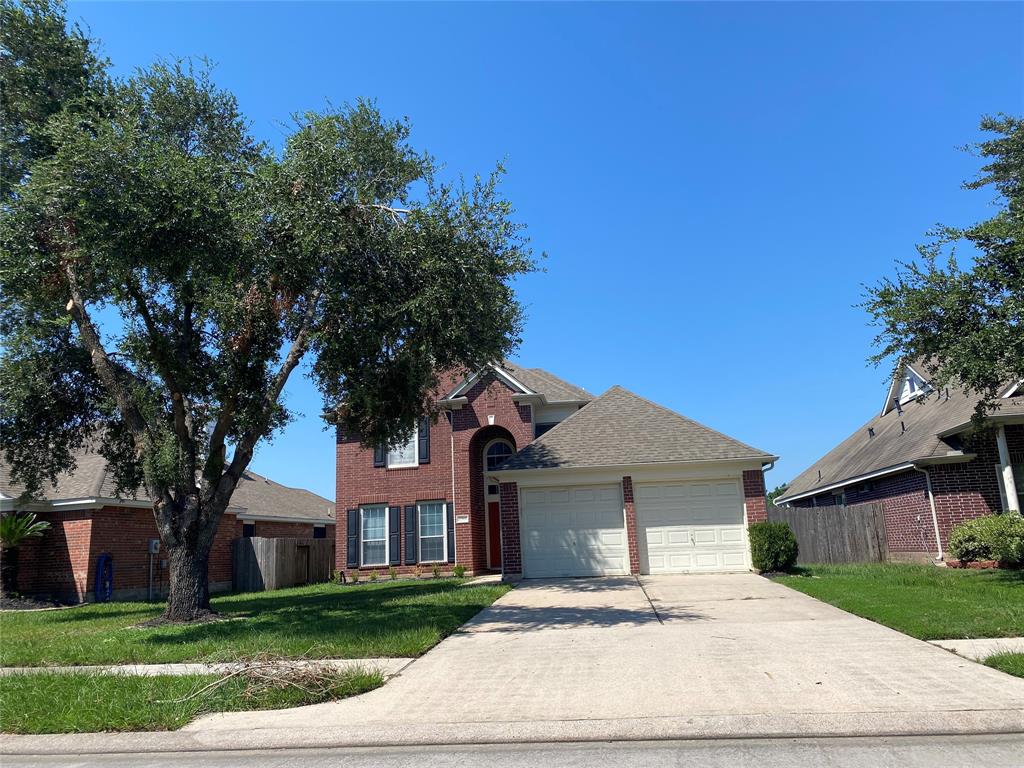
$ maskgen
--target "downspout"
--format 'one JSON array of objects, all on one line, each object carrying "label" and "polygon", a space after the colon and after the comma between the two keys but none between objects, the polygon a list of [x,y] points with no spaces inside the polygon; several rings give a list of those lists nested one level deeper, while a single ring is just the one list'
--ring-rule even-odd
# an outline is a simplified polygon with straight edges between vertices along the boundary
[{"label": "downspout", "polygon": [[[453,522],[456,518],[454,512],[458,508],[456,504],[456,495],[454,451],[454,420],[452,411],[448,411],[448,417],[450,428],[450,449],[451,471],[451,494],[453,510]],[[455,563],[458,566],[457,547],[457,523],[456,525],[456,532],[453,536],[456,550]]]},{"label": "downspout", "polygon": [[929,471],[914,465],[913,469],[923,473],[926,478],[926,484],[936,541],[937,553],[935,560],[940,561],[943,559],[943,553],[935,503],[931,480]]}]

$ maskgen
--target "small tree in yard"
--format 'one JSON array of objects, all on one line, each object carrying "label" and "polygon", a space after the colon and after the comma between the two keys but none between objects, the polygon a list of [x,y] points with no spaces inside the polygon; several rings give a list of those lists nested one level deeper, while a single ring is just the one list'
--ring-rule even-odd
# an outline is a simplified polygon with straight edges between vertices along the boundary
[{"label": "small tree in yard", "polygon": [[18,570],[19,546],[29,539],[42,536],[51,526],[49,522],[38,520],[34,513],[14,513],[0,516],[0,597],[18,593]]},{"label": "small tree in yard", "polygon": [[[866,307],[881,330],[876,340],[879,351],[872,359],[877,363],[895,356],[901,359],[924,359],[937,390],[953,380],[980,396],[975,416],[979,421],[994,408],[1006,383],[1024,379],[1024,120],[1003,115],[983,118],[981,128],[993,137],[977,145],[977,153],[987,161],[977,179],[963,185],[968,189],[995,188],[999,209],[994,217],[966,228],[940,227],[931,242],[918,248],[922,261],[901,266],[895,278],[887,279],[868,289]],[[953,254],[953,245],[964,242],[974,253],[973,264],[962,265]]]},{"label": "small tree in yard", "polygon": [[73,452],[91,444],[108,460],[121,493],[140,488],[153,500],[155,521],[169,560],[168,621],[194,621],[208,613],[207,562],[215,530],[258,444],[281,430],[291,417],[281,395],[291,375],[303,363],[341,427],[371,445],[406,437],[419,416],[428,413],[438,371],[474,368],[508,353],[517,344],[522,318],[510,281],[534,267],[527,245],[496,185],[496,175],[458,188],[437,181],[434,160],[409,148],[407,123],[386,121],[371,103],[301,117],[279,153],[253,140],[232,96],[186,63],[158,64],[126,80],[112,80],[83,33],[66,25],[63,7],[45,0],[22,4],[2,0],[3,148],[18,150],[4,165],[0,326],[6,350],[0,362],[1,431],[12,474],[33,494],[60,472],[73,469]]}]

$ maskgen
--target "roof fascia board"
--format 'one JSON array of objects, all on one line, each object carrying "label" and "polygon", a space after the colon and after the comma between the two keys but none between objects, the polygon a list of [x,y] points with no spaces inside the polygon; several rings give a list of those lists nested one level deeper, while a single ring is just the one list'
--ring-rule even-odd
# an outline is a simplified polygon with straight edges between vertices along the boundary
[{"label": "roof fascia board", "polygon": [[458,386],[442,399],[449,400],[462,396],[480,379],[486,369],[494,372],[498,376],[506,382],[511,388],[519,390],[521,394],[528,395],[537,395],[534,391],[527,387],[496,364],[492,363],[464,379]]},{"label": "roof fascia board", "polygon": [[337,521],[333,518],[301,517],[291,517],[264,515],[252,513],[240,513],[236,515],[238,520],[248,522],[278,522],[308,524],[319,525],[335,525]]},{"label": "roof fascia board", "polygon": [[855,476],[830,484],[818,487],[802,493],[781,497],[775,500],[776,504],[785,504],[797,500],[813,496],[860,482],[913,469],[916,461],[910,461],[886,468]]},{"label": "roof fascia board", "polygon": [[602,465],[574,467],[553,467],[499,470],[491,472],[488,476],[507,482],[519,482],[523,478],[564,476],[573,473],[602,473],[609,472],[621,476],[627,475],[635,477],[641,473],[669,473],[720,465],[735,467],[742,471],[748,469],[762,469],[765,464],[777,461],[779,457],[742,457],[729,459],[714,459],[680,462],[651,462],[647,463]]},{"label": "roof fascia board", "polygon": [[[989,414],[986,418],[986,422],[990,422],[996,424],[1024,424],[1024,415],[1008,414],[1010,415]],[[971,429],[973,426],[973,421],[967,421],[938,433],[937,436],[940,438],[948,437]]]},{"label": "roof fascia board", "polygon": [[1021,388],[1024,384],[1024,380],[1022,380],[1017,382],[1010,385],[1003,393],[999,398],[1009,398],[1013,397],[1021,391]]}]

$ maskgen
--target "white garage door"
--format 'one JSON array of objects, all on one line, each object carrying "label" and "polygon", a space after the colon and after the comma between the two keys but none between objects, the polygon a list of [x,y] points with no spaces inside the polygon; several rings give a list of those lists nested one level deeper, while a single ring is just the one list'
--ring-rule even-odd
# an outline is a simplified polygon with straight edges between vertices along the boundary
[{"label": "white garage door", "polygon": [[615,575],[628,573],[628,554],[620,489],[618,485],[533,489],[523,489],[521,493],[521,519],[523,542],[523,568],[525,577],[549,577]]},{"label": "white garage door", "polygon": [[744,520],[743,501],[738,481],[703,481],[699,482],[636,485],[635,496],[642,573],[703,572],[739,571],[748,570],[748,548]]}]

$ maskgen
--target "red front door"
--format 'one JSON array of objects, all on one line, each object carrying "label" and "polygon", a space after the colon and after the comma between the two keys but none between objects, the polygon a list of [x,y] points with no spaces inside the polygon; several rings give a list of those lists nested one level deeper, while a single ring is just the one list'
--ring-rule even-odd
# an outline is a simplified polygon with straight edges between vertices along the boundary
[{"label": "red front door", "polygon": [[501,546],[500,523],[500,505],[498,501],[492,501],[488,503],[488,528],[489,550],[489,567],[498,571],[501,567]]}]

